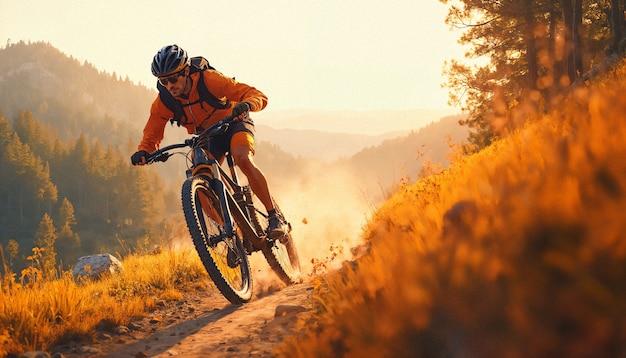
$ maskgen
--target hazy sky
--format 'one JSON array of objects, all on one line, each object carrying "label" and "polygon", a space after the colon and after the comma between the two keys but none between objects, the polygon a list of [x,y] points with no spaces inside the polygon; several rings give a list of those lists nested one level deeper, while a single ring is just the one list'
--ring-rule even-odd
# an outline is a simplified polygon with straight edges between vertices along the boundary
[{"label": "hazy sky", "polygon": [[153,87],[156,82],[149,71],[152,57],[164,45],[176,43],[193,55],[204,55],[223,73],[256,87],[269,96],[268,110],[281,110],[299,108],[324,109],[447,109],[447,90],[441,88],[443,62],[455,58],[461,59],[464,51],[456,42],[461,33],[450,32],[444,21],[447,9],[436,0],[242,0],[216,1],[110,0],[103,1],[68,0],[0,0],[0,46],[19,41],[45,41],[81,62],[86,60],[99,69]]}]

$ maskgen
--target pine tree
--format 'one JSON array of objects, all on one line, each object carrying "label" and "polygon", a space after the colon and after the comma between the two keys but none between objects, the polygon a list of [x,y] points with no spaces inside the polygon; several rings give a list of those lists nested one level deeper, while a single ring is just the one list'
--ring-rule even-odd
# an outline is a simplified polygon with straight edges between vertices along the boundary
[{"label": "pine tree", "polygon": [[5,118],[4,116],[0,115],[0,148],[4,148],[9,141],[12,135],[12,130],[9,123],[8,122]]},{"label": "pine tree", "polygon": [[60,259],[64,262],[64,266],[66,267],[76,262],[78,254],[81,244],[79,235],[73,231],[77,223],[73,206],[67,198],[64,198],[59,209],[57,223],[58,221],[58,238],[55,244],[56,251]]},{"label": "pine tree", "polygon": [[611,5],[608,0],[589,2],[578,0],[511,0],[493,1],[471,0],[439,0],[445,4],[451,4],[446,21],[449,25],[465,30],[459,42],[470,47],[466,55],[470,59],[487,59],[472,66],[453,59],[446,66],[445,73],[452,103],[460,104],[470,115],[463,123],[475,130],[470,136],[470,141],[479,148],[489,145],[499,134],[519,125],[524,121],[523,115],[516,117],[511,114],[521,109],[529,112],[546,111],[559,101],[570,85],[581,78],[585,69],[602,59],[605,50],[597,44],[607,44],[611,41],[605,12]]},{"label": "pine tree", "polygon": [[53,144],[55,137],[50,129],[45,128],[36,118],[35,120],[33,113],[29,111],[21,111],[13,124],[13,128],[23,142],[29,145],[33,153],[44,160],[49,160],[55,144]]},{"label": "pine tree", "polygon": [[56,252],[54,246],[58,238],[58,236],[52,220],[48,213],[45,213],[39,224],[35,239],[35,245],[44,250],[42,257],[42,268],[44,277],[49,279],[56,277]]},{"label": "pine tree", "polygon": [[9,217],[11,213],[11,205],[10,198],[12,194],[8,189],[8,184],[12,179],[13,174],[11,169],[9,171],[8,161],[6,157],[7,147],[12,137],[12,131],[8,122],[3,116],[0,116],[0,168],[2,168],[0,171],[0,233],[2,233],[2,228],[7,226],[9,221]]}]

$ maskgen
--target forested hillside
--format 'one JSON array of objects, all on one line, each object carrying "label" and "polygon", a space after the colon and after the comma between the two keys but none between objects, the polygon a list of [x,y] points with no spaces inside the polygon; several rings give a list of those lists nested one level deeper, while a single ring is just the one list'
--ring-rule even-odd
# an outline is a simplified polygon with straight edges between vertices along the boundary
[{"label": "forested hillside", "polygon": [[130,80],[118,78],[115,74],[110,74],[99,71],[87,62],[82,64],[46,43],[28,43],[20,42],[8,46],[0,51],[0,108],[6,119],[11,123],[21,110],[28,110],[45,125],[57,132],[64,139],[75,139],[82,135],[91,140],[98,138],[103,146],[112,145],[127,145],[130,137],[137,138],[135,133],[143,127],[149,106],[155,95],[155,91],[142,86],[134,85]]},{"label": "forested hillside", "polygon": [[12,264],[18,269],[28,264],[25,260],[33,247],[47,248],[45,260],[66,266],[74,264],[76,258],[84,254],[133,250],[159,241],[164,234],[166,200],[176,200],[176,194],[161,185],[155,169],[135,170],[128,164],[128,153],[134,148],[155,92],[146,88],[97,70],[89,63],[81,64],[46,43],[20,43],[0,49],[0,169],[0,242]]},{"label": "forested hillside", "polygon": [[[134,170],[128,163],[127,154],[109,146],[104,148],[98,141],[88,142],[83,135],[74,140],[63,141],[53,134],[28,112],[22,112],[15,120],[12,127],[4,117],[0,116],[0,221],[0,244],[6,248],[13,263],[18,267],[23,267],[25,255],[30,255],[32,247],[47,248],[46,253],[58,252],[57,259],[65,265],[73,265],[80,255],[107,251],[114,252],[136,247],[138,239],[157,243],[164,227],[164,202],[172,192],[163,189],[158,176],[153,170]],[[47,257],[52,263],[56,257]]]},{"label": "forested hillside", "polygon": [[351,157],[340,160],[339,165],[359,174],[360,179],[359,186],[371,196],[378,200],[387,199],[378,195],[394,193],[397,184],[413,182],[425,174],[429,174],[430,169],[439,170],[448,166],[450,160],[449,156],[461,150],[461,143],[465,142],[469,132],[468,128],[457,124],[463,115],[445,117],[417,131],[413,131],[407,135],[383,141],[381,144],[363,149]]}]

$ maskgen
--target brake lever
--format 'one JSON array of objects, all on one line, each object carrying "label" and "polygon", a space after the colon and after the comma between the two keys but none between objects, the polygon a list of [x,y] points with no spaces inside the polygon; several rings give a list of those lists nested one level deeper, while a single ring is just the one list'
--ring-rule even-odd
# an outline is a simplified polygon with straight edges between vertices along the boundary
[{"label": "brake lever", "polygon": [[155,159],[155,161],[165,162],[174,154],[168,153],[160,153]]},{"label": "brake lever", "polygon": [[166,162],[172,154],[165,152],[159,152],[161,153],[157,153],[151,156],[150,157],[147,161],[148,164],[158,162]]}]

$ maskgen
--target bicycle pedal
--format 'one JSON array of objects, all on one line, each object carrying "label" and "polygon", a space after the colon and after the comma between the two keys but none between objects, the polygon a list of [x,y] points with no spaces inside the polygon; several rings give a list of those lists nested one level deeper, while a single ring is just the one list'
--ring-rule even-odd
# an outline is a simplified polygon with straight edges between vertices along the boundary
[{"label": "bicycle pedal", "polygon": [[274,240],[278,240],[280,243],[284,244],[287,244],[289,241],[289,236],[287,233],[281,236]]},{"label": "bicycle pedal", "polygon": [[281,226],[281,227],[275,229],[269,232],[268,231],[267,238],[269,239],[274,240],[286,235],[287,233],[284,227]]},{"label": "bicycle pedal", "polygon": [[283,233],[276,234],[272,236],[268,235],[267,237],[266,235],[266,240],[271,244],[272,244],[277,241],[283,244],[286,244],[289,240],[290,237],[288,233],[287,232],[283,232]]}]

